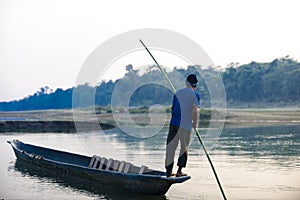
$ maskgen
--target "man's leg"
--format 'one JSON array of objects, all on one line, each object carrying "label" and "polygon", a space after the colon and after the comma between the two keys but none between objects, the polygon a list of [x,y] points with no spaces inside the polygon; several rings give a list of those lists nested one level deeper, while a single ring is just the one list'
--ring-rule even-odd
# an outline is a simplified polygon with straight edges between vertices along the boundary
[{"label": "man's leg", "polygon": [[165,164],[166,172],[168,177],[172,175],[172,170],[174,162],[175,152],[178,145],[179,139],[177,134],[178,130],[179,127],[172,125],[170,125],[169,130],[169,131],[167,139],[166,155]]},{"label": "man's leg", "polygon": [[188,131],[184,129],[179,128],[178,134],[180,142],[181,148],[180,147],[180,152],[177,165],[178,166],[178,170],[176,175],[179,176],[185,176],[186,174],[182,172],[182,168],[186,167],[188,156],[188,148],[190,140],[191,135],[191,131]]}]

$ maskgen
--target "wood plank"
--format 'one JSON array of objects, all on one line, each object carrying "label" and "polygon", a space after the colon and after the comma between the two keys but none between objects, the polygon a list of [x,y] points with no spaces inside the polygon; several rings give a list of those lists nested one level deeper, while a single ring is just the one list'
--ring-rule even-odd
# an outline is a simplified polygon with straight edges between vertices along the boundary
[{"label": "wood plank", "polygon": [[135,174],[138,174],[140,170],[140,167],[132,165],[131,166],[128,172]]},{"label": "wood plank", "polygon": [[147,171],[148,167],[143,165],[142,165],[140,169],[139,174],[143,174],[145,171],[146,169]]},{"label": "wood plank", "polygon": [[98,169],[103,169],[104,165],[107,163],[107,159],[104,157],[100,160],[100,164]]},{"label": "wood plank", "polygon": [[92,155],[94,156],[92,157],[88,167],[91,168],[92,168],[93,165],[96,158],[96,155]]},{"label": "wood plank", "polygon": [[96,158],[93,165],[93,168],[96,168],[100,160],[100,157],[96,156]]},{"label": "wood plank", "polygon": [[132,164],[128,162],[127,164],[126,162],[124,169],[124,173],[128,173],[130,169],[130,168],[132,165]]},{"label": "wood plank", "polygon": [[113,171],[118,171],[119,168],[121,163],[119,160],[114,160],[113,163],[113,167],[112,165]]},{"label": "wood plank", "polygon": [[106,166],[105,170],[109,170],[113,162],[113,159],[110,158],[107,163]]},{"label": "wood plank", "polygon": [[125,169],[124,168],[126,162],[125,161],[121,161],[118,171],[121,172]]}]

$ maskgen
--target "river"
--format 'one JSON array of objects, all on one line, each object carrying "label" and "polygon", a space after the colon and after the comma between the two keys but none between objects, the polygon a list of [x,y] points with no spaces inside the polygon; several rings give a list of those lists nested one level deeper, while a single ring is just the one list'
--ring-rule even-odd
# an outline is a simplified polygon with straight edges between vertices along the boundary
[{"label": "river", "polygon": [[[184,183],[171,186],[166,195],[161,197],[135,194],[117,194],[113,188],[107,188],[99,183],[91,184],[75,177],[69,177],[43,173],[39,170],[29,168],[21,162],[17,162],[14,154],[7,140],[18,139],[24,142],[87,155],[95,154],[113,158],[126,160],[138,165],[146,165],[157,170],[164,170],[165,145],[167,129],[148,139],[139,139],[126,135],[116,128],[101,134],[94,132],[82,134],[58,133],[5,133],[0,135],[0,150],[1,154],[0,165],[0,199],[144,199],[190,200],[209,199],[223,199],[210,166],[195,136],[190,146],[188,165],[185,170],[192,178]],[[300,126],[296,125],[286,126],[275,126],[244,128],[230,128],[224,129],[213,149],[208,151],[216,169],[224,190],[228,199],[237,199],[241,200],[252,199],[286,199],[293,200],[300,199]],[[93,147],[87,145],[86,141],[95,141]]]}]

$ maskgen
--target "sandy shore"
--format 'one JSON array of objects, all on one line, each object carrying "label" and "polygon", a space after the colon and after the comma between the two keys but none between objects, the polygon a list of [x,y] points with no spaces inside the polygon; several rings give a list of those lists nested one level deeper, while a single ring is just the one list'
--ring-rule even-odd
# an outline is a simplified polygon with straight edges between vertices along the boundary
[{"label": "sandy shore", "polygon": [[[76,128],[74,122],[75,117],[76,124],[87,130],[97,129],[98,124],[99,123],[102,129],[113,128],[116,124],[115,119],[117,119],[133,121],[139,125],[145,125],[149,124],[151,120],[148,113],[135,114],[131,114],[129,120],[123,113],[113,115],[110,113],[95,114],[94,112],[90,112],[86,110],[74,110],[68,110],[44,110],[34,111],[12,112],[0,112],[0,132],[75,132]],[[284,125],[300,125],[300,110],[261,110],[231,109],[226,111],[225,123],[225,127],[235,128],[239,128],[257,126]],[[166,115],[156,115],[155,119],[153,117],[154,123],[160,124],[163,119],[167,127],[170,118],[170,114]],[[199,127],[208,127],[210,121],[210,117],[205,111],[205,117],[200,118],[200,123]]]},{"label": "sandy shore", "polygon": [[253,110],[247,110],[243,109],[241,110],[227,110],[226,117],[226,125],[224,126],[231,127],[247,127],[260,126],[281,125],[300,125],[300,110],[263,110],[265,109],[259,110],[261,109]]}]

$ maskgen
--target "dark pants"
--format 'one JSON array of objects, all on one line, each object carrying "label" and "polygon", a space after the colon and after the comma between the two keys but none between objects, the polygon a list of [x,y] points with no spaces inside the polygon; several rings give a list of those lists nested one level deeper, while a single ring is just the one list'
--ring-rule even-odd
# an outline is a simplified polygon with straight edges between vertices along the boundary
[{"label": "dark pants", "polygon": [[188,154],[188,147],[190,140],[191,135],[191,131],[184,129],[174,125],[170,125],[167,140],[166,154],[165,165],[167,172],[167,173],[171,173],[174,163],[175,152],[178,146],[180,140],[180,151],[177,166],[182,167],[186,167],[187,160]]}]

